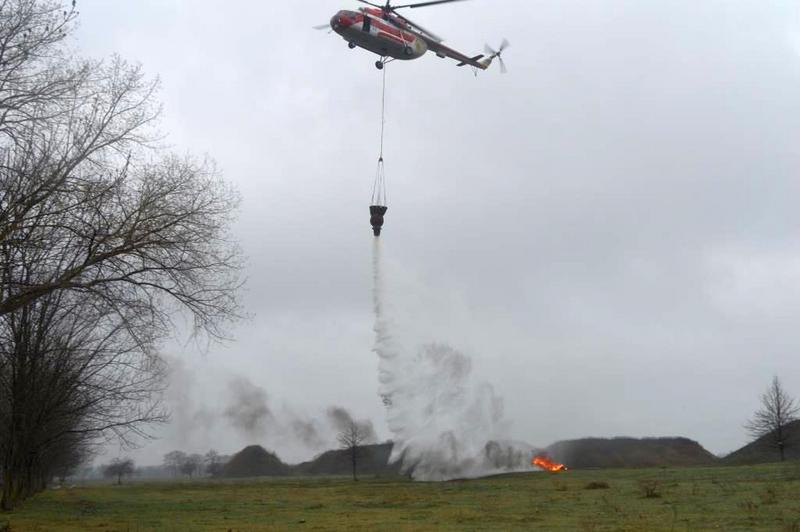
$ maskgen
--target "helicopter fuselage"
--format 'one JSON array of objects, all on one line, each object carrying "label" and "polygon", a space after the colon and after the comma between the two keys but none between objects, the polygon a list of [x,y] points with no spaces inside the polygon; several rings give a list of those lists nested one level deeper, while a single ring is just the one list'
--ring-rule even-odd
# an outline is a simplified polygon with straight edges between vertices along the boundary
[{"label": "helicopter fuselage", "polygon": [[[353,47],[358,46],[376,54],[384,58],[389,57],[401,60],[412,60],[423,56],[428,50],[427,42],[413,31],[409,31],[400,21],[394,22],[391,17],[382,17],[379,10],[364,9],[360,12],[343,10],[334,15],[331,19],[330,24],[333,31],[340,35]],[[371,12],[376,10],[377,14]]]}]

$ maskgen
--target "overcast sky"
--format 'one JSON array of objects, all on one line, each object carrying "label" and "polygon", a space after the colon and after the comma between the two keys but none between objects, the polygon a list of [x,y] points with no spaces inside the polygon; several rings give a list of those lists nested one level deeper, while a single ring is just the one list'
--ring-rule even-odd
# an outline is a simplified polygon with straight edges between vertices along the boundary
[{"label": "overcast sky", "polygon": [[[408,16],[446,38],[449,45],[472,55],[508,37],[507,76],[494,69],[479,75],[434,56],[388,65],[386,164],[390,206],[382,239],[401,310],[425,325],[429,338],[449,342],[473,357],[475,372],[503,397],[514,437],[538,445],[584,436],[687,436],[718,454],[736,449],[748,440],[742,426],[774,374],[796,395],[800,395],[800,78],[800,9],[796,1],[657,0],[475,0],[407,12]],[[378,150],[380,77],[370,52],[349,49],[339,35],[310,29],[327,22],[338,9],[356,7],[354,0],[227,1],[168,0],[79,0],[80,26],[74,45],[93,58],[118,53],[162,78],[163,126],[175,150],[211,155],[244,198],[236,232],[248,259],[245,305],[252,317],[234,330],[236,342],[201,353],[193,344],[168,344],[164,349],[186,377],[170,391],[176,422],[136,455],[143,462],[157,463],[171,449],[235,451],[248,440],[218,424],[199,430],[182,409],[224,403],[226,382],[240,375],[266,390],[272,406],[314,417],[333,404],[373,420],[380,437],[389,437],[377,388],[372,326],[371,232],[367,212]],[[288,460],[306,457],[274,443]]]}]

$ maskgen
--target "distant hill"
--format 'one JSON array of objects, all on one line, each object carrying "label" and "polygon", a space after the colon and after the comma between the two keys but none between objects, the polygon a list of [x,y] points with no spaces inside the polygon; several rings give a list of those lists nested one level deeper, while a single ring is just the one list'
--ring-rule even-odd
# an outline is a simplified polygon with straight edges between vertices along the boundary
[{"label": "distant hill", "polygon": [[[769,436],[764,436],[727,455],[722,459],[723,463],[734,465],[754,464],[758,463],[775,462],[780,460],[778,451],[775,447],[770,445],[770,441]],[[800,459],[800,419],[787,425],[787,433],[784,451],[786,460],[795,460]]]},{"label": "distant hill", "polygon": [[[548,446],[544,452],[554,460],[565,464],[571,468],[657,467],[662,466],[684,466],[715,464],[719,460],[695,441],[685,438],[646,438],[640,439],[619,437],[610,439],[590,438],[561,441]],[[253,444],[232,456],[223,468],[223,476],[227,477],[345,475],[351,475],[351,461],[348,450],[328,450],[310,461],[294,465],[286,465],[275,454]],[[389,463],[393,443],[385,443],[364,446],[359,449],[357,468],[358,475],[383,476],[397,476],[403,474],[400,462]],[[499,469],[526,463],[537,453],[532,447],[529,452],[518,449],[513,453],[500,444],[492,442],[485,449],[487,459]]]},{"label": "distant hill", "polygon": [[[389,459],[393,446],[391,442],[382,444],[366,445],[360,448],[357,457],[357,473],[367,475],[389,476],[401,474],[399,462],[390,464]],[[349,475],[352,471],[350,452],[346,450],[331,450],[323,453],[312,460],[292,467],[292,473],[298,475]]]},{"label": "distant hill", "polygon": [[623,437],[609,439],[601,438],[589,438],[561,441],[550,445],[545,451],[554,460],[565,464],[571,468],[596,468],[706,465],[716,462],[716,457],[695,441],[683,437],[663,438],[644,438],[640,439]]},{"label": "distant hill", "polygon": [[252,445],[245,448],[231,457],[229,461],[223,466],[222,477],[236,478],[265,476],[282,476],[290,474],[290,467],[279,459],[275,454],[266,450],[262,447],[258,445]]}]

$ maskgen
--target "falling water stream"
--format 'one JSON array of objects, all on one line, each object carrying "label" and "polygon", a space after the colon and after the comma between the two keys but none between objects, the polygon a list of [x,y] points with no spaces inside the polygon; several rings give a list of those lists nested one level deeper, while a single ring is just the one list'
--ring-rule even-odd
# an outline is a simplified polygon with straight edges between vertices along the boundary
[{"label": "falling water stream", "polygon": [[381,238],[373,238],[373,251],[375,351],[379,358],[379,392],[386,406],[388,426],[394,442],[391,461],[402,461],[403,468],[418,480],[441,480],[479,476],[506,471],[529,470],[532,448],[528,444],[507,441],[510,425],[503,417],[503,402],[489,383],[476,381],[472,373],[471,359],[451,346],[441,343],[415,344],[412,338],[404,338],[387,298],[385,268],[381,254]]}]

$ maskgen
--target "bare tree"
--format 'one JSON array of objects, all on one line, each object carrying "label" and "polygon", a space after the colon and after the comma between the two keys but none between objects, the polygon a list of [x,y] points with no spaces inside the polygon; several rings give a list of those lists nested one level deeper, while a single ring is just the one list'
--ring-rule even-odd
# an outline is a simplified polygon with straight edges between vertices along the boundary
[{"label": "bare tree", "polygon": [[103,467],[103,475],[107,478],[117,478],[117,485],[121,485],[123,477],[132,475],[134,471],[134,461],[129,458],[121,459],[116,457],[111,463]]},{"label": "bare tree", "polygon": [[758,439],[764,438],[768,444],[778,450],[781,462],[785,460],[785,448],[790,443],[791,435],[787,428],[790,423],[797,420],[800,413],[800,406],[783,388],[777,376],[775,376],[769,388],[761,397],[761,408],[755,412],[753,418],[746,423],[745,427],[753,438]]},{"label": "bare tree", "polygon": [[155,127],[161,108],[154,97],[159,82],[147,79],[140,68],[117,58],[105,62],[74,59],[61,42],[72,30],[76,12],[60,0],[7,0],[0,2],[0,447],[1,507],[7,508],[44,486],[67,445],[89,446],[99,438],[117,437],[130,446],[137,437],[147,436],[146,425],[166,419],[158,398],[163,384],[163,365],[157,353],[158,343],[174,329],[172,318],[178,310],[190,316],[196,332],[223,339],[229,322],[238,318],[241,254],[229,233],[239,196],[225,184],[211,161],[166,153],[158,146],[161,136]]},{"label": "bare tree", "polygon": [[144,425],[165,420],[158,393],[162,386],[163,366],[158,358],[141,349],[138,340],[120,323],[112,310],[101,306],[88,307],[83,299],[68,291],[54,292],[19,310],[0,317],[0,465],[3,471],[2,506],[8,508],[42,488],[52,475],[63,476],[65,465],[75,465],[81,455],[85,455],[98,438],[114,435],[124,442],[130,441],[131,436],[145,436]]},{"label": "bare tree", "polygon": [[[50,292],[68,290],[81,293],[86,298],[111,302],[120,307],[135,308],[160,334],[171,329],[170,313],[178,307],[187,310],[194,319],[195,329],[224,338],[227,322],[238,317],[237,289],[240,284],[238,273],[241,262],[238,248],[230,242],[228,230],[239,198],[222,182],[210,162],[169,155],[157,161],[137,161],[131,151],[124,160],[115,163],[113,154],[81,154],[70,164],[60,165],[54,147],[45,151],[38,160],[29,160],[33,148],[6,153],[6,167],[0,161],[0,190],[6,192],[0,216],[10,220],[2,226],[5,238],[0,241],[5,266],[0,275],[0,315],[18,310]],[[118,137],[111,141],[119,149],[126,149],[127,140]],[[141,90],[134,80],[122,79],[132,92]],[[19,268],[26,266],[24,280]]]},{"label": "bare tree", "polygon": [[223,463],[223,459],[216,450],[212,449],[204,455],[205,470],[206,474],[212,477],[219,477],[222,473]]},{"label": "bare tree", "polygon": [[68,477],[72,477],[78,473],[81,467],[86,467],[90,462],[96,453],[95,446],[86,441],[84,437],[73,435],[63,437],[58,445],[50,446],[49,451],[43,460],[48,464],[48,476],[51,475],[56,478],[61,485],[64,485]]},{"label": "bare tree", "polygon": [[180,468],[181,473],[191,478],[196,474],[201,472],[203,464],[204,459],[202,455],[196,454],[188,455],[181,465]]},{"label": "bare tree", "polygon": [[74,101],[74,90],[89,76],[89,63],[85,61],[75,61],[68,57],[61,43],[72,30],[77,14],[74,0],[71,6],[64,6],[59,1],[23,0],[4,0],[0,6],[0,104],[0,134],[12,143],[16,141],[20,133],[43,121],[48,121],[69,111]]},{"label": "bare tree", "polygon": [[[239,197],[220,179],[212,162],[162,153],[157,147],[161,134],[154,128],[161,109],[153,97],[159,81],[147,79],[140,68],[115,58],[108,62],[85,62],[78,70],[49,33],[40,37],[47,52],[0,55],[0,75],[6,67],[20,73],[17,84],[11,74],[4,85],[0,78],[0,244],[4,248],[6,271],[0,281],[0,315],[16,310],[55,290],[75,290],[92,297],[143,305],[162,329],[170,327],[166,303],[172,302],[191,313],[197,331],[204,331],[215,337],[224,336],[227,322],[238,315],[236,292],[241,255],[229,238],[228,228]],[[0,51],[4,26],[9,26],[9,42],[28,43],[28,36],[51,24],[58,2],[43,0],[10,0],[0,4]],[[23,283],[14,272],[21,261],[36,259],[39,268]],[[57,35],[70,30],[73,15],[68,11]],[[42,87],[28,81],[26,75],[41,71]],[[26,11],[24,21],[31,27],[18,27],[17,11]],[[36,97],[14,99],[19,93],[36,89]],[[49,89],[53,78],[66,89]],[[3,102],[14,101],[17,108],[3,109]],[[13,59],[22,65],[3,65]],[[26,119],[12,119],[22,113]]]},{"label": "bare tree", "polygon": [[173,477],[176,477],[181,472],[183,464],[185,463],[188,457],[186,453],[182,451],[176,450],[168,453],[164,456],[163,462],[166,468],[172,472]]},{"label": "bare tree", "polygon": [[372,427],[365,423],[361,423],[351,420],[345,426],[341,428],[337,438],[341,449],[348,451],[351,460],[353,480],[357,482],[357,462],[360,452],[361,446],[366,443],[369,437],[373,432]]}]

